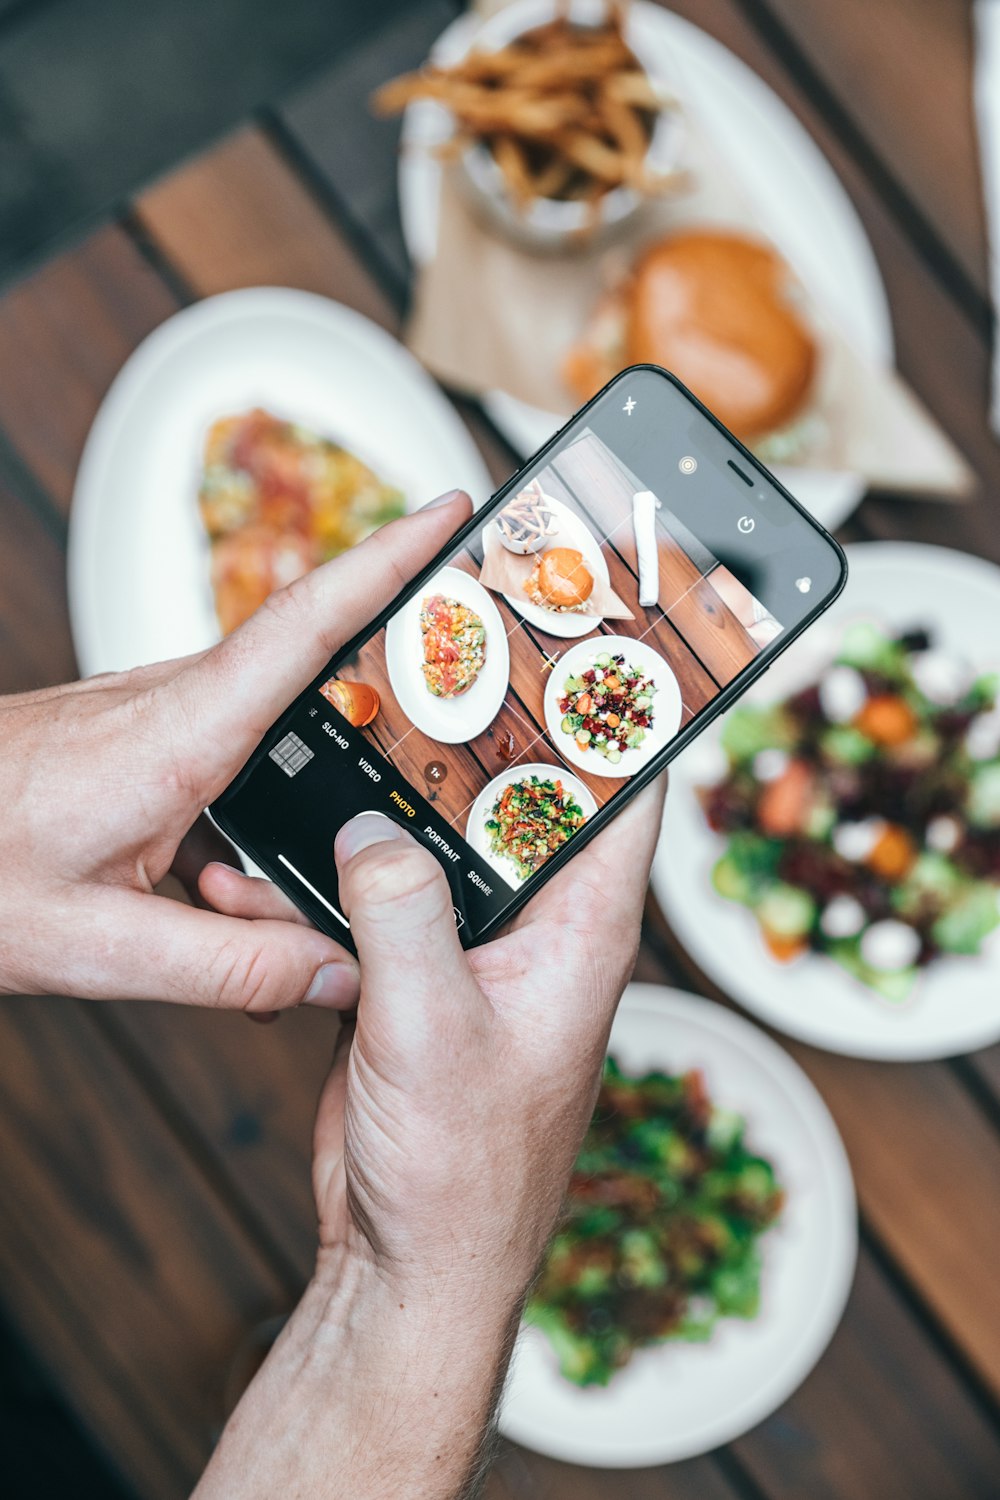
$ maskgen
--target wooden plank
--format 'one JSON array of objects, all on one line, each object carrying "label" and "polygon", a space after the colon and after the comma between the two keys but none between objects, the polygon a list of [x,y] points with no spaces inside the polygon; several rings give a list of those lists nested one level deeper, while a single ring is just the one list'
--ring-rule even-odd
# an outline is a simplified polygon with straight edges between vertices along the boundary
[{"label": "wooden plank", "polygon": [[485,1491],[486,1500],[742,1500],[753,1500],[742,1488],[727,1478],[711,1456],[656,1468],[619,1470],[589,1469],[556,1461],[503,1442],[500,1446],[496,1463]]},{"label": "wooden plank", "polygon": [[41,519],[0,480],[0,693],[22,692],[70,680],[77,674],[70,637],[65,590],[65,561],[61,545]]},{"label": "wooden plank", "polygon": [[64,513],[68,513],[74,478],[85,439],[102,398],[122,363],[144,336],[178,308],[176,301],[121,228],[108,225],[70,253],[56,259],[9,291],[0,301],[0,422],[14,446]]},{"label": "wooden plank", "polygon": [[763,0],[756,13],[773,17],[794,42],[871,149],[947,246],[978,293],[988,296],[986,239],[972,92],[973,41],[968,0],[882,0],[874,6],[863,0],[839,0],[834,8],[820,0]]},{"label": "wooden plank", "polygon": [[284,1290],[214,1193],[183,1159],[177,1141],[159,1111],[79,1003],[45,998],[7,998],[0,1009],[4,1085],[0,1092],[0,1159],[3,1163],[3,1223],[0,1235],[0,1279],[7,1304],[20,1327],[51,1366],[81,1416],[113,1450],[124,1471],[150,1500],[181,1500],[204,1464],[221,1411],[221,1388],[239,1339],[258,1319],[286,1305]]},{"label": "wooden plank", "polygon": [[992,1496],[1000,1467],[1000,1432],[968,1397],[960,1379],[924,1333],[867,1252],[862,1250],[848,1311],[826,1355],[798,1392],[771,1418],[732,1446],[752,1478],[766,1493],[778,1496],[809,1496],[813,1500],[877,1500],[890,1496],[961,1500]]}]

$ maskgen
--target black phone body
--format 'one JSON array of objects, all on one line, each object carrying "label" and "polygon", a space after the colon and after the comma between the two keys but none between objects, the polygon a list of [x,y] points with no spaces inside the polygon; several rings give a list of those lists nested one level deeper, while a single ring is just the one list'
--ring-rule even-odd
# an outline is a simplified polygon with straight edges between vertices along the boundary
[{"label": "black phone body", "polygon": [[642,364],[619,374],[510,479],[396,600],[340,651],[272,727],[210,812],[220,827],[322,929],[350,946],[349,925],[339,907],[333,845],[338,828],[359,812],[377,812],[396,820],[435,853],[448,876],[462,942],[467,947],[489,938],[712,720],[725,711],[832,602],[846,582],[846,561],[839,545],[677,379],[655,366]]}]

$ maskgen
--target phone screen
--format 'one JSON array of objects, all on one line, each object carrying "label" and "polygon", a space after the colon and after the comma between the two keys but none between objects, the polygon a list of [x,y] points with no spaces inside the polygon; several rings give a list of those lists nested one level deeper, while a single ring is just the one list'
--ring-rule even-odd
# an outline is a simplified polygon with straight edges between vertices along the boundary
[{"label": "phone screen", "polygon": [[338,907],[332,842],[340,826],[359,811],[377,812],[396,820],[434,851],[448,874],[464,942],[494,926],[640,783],[648,779],[740,683],[746,683],[837,594],[844,578],[840,550],[691,398],[663,373],[644,366],[621,375],[483,509],[450,550],[363,640],[353,642],[280,721],[214,811],[221,824],[327,929],[342,934],[347,922]]}]

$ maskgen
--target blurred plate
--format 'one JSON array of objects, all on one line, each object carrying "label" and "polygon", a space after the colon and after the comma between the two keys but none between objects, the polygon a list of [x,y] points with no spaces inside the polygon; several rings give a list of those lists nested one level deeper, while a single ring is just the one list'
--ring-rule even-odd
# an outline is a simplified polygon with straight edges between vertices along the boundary
[{"label": "blurred plate", "polygon": [[[640,640],[614,635],[600,635],[571,647],[560,656],[558,666],[549,674],[544,693],[545,718],[550,737],[560,753],[570,763],[599,777],[632,777],[675,735],[684,709],[676,677],[669,665],[657,652]],[[624,653],[627,665],[635,667],[653,682],[656,692],[652,703],[653,723],[640,747],[623,751],[619,762],[612,764],[602,754],[577,747],[573,736],[562,731],[562,715],[558,704],[567,679],[589,668],[594,657],[604,653]]]},{"label": "blurred plate", "polygon": [[784,1050],[750,1023],[718,1005],[668,988],[634,983],[627,989],[612,1030],[609,1048],[629,1071],[703,1069],[711,1100],[746,1117],[749,1145],[773,1161],[788,1198],[781,1221],[761,1239],[763,1270],[761,1307],[756,1319],[722,1318],[707,1344],[667,1342],[639,1352],[606,1388],[577,1389],[562,1378],[544,1335],[529,1326],[522,1329],[501,1409],[500,1425],[505,1437],[567,1462],[610,1467],[637,1467],[684,1460],[735,1439],[773,1412],[794,1392],[822,1355],[840,1319],[851,1286],[857,1250],[856,1211],[850,1168],[838,1132],[817,1091]]},{"label": "blurred plate", "polygon": [[[759,76],[719,42],[689,22],[655,5],[636,0],[629,8],[629,24],[645,55],[663,55],[664,70],[679,80],[679,88],[756,207],[761,229],[775,241],[819,305],[823,306],[862,356],[886,367],[893,363],[893,339],[887,298],[874,254],[853,204],[828,161],[796,117]],[[450,130],[447,113],[433,101],[418,101],[405,111],[399,169],[400,208],[407,249],[418,266],[432,258],[436,244],[441,167],[431,150]],[[834,529],[852,512],[864,493],[864,481],[850,474],[778,468],[778,474],[797,497],[824,525]],[[523,457],[535,452],[565,420],[497,391],[483,398],[489,415]],[[478,25],[474,17],[464,15],[444,31],[432,51],[437,62],[456,61],[468,50]]]},{"label": "blurred plate", "polygon": [[[487,590],[477,580],[460,569],[445,566],[389,623],[386,630],[386,667],[394,693],[405,714],[418,729],[438,742],[452,744],[472,740],[492,723],[505,697],[509,679],[509,648],[501,616]],[[424,598],[433,593],[442,593],[478,613],[486,632],[485,662],[473,685],[459,696],[448,699],[435,696],[426,686],[422,672],[423,643],[419,617]]]},{"label": "blurred plate", "polygon": [[[593,577],[608,585],[610,580],[608,567],[599,543],[582,520],[561,501],[545,496],[546,504],[558,519],[559,530],[546,541],[546,545],[536,556],[553,547],[570,547],[579,552]],[[562,638],[573,638],[588,634],[601,624],[602,616],[549,610],[532,603],[525,594],[515,595],[504,594],[503,598],[512,609],[529,623],[548,634]],[[483,531],[484,552],[488,554],[504,546],[495,526],[490,525]]]},{"label": "blurred plate", "polygon": [[584,784],[563,766],[547,763],[526,763],[514,765],[491,780],[476,799],[471,808],[465,830],[466,840],[508,884],[516,888],[521,880],[514,865],[508,858],[492,850],[485,825],[496,797],[507,787],[534,775],[543,780],[559,780],[578,803],[587,820],[598,810],[596,800]]},{"label": "blurred plate", "polygon": [[219,635],[209,580],[209,549],[196,504],[204,436],[213,419],[259,405],[336,440],[361,458],[384,480],[401,488],[412,510],[442,491],[464,486],[479,503],[493,490],[484,465],[462,423],[430,377],[395,339],[360,314],[324,298],[295,290],[259,287],[209,298],[175,315],[150,335],[120,370],[91,428],[76,482],[71,517],[69,572],[71,622],[83,673],[120,669],[201,649],[215,642]]},{"label": "blurred plate", "polygon": [[[785,966],[768,955],[752,912],[715,894],[709,873],[725,842],[710,830],[694,797],[695,786],[717,779],[725,764],[716,723],[673,763],[662,834],[651,883],[666,917],[697,964],[721,989],[770,1024],[815,1045],[853,1056],[892,1060],[930,1059],[963,1053],[1000,1039],[1000,930],[989,938],[980,957],[940,958],[920,978],[910,999],[898,1005],[882,1000],[825,956],[808,954]],[[982,671],[1000,667],[1000,569],[959,552],[917,544],[878,542],[848,547],[849,579],[845,593],[809,634],[782,657],[748,696],[748,701],[773,702],[806,685],[827,665],[847,621],[864,616],[897,630],[926,625],[938,645]]]}]

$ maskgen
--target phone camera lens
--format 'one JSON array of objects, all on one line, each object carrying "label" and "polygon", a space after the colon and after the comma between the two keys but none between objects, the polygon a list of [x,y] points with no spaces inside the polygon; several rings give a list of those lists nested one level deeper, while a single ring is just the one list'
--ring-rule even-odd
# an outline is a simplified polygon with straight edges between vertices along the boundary
[{"label": "phone camera lens", "polygon": [[681,473],[685,475],[691,475],[696,471],[698,466],[697,461],[692,455],[687,455],[682,457],[679,461],[678,467]]}]

